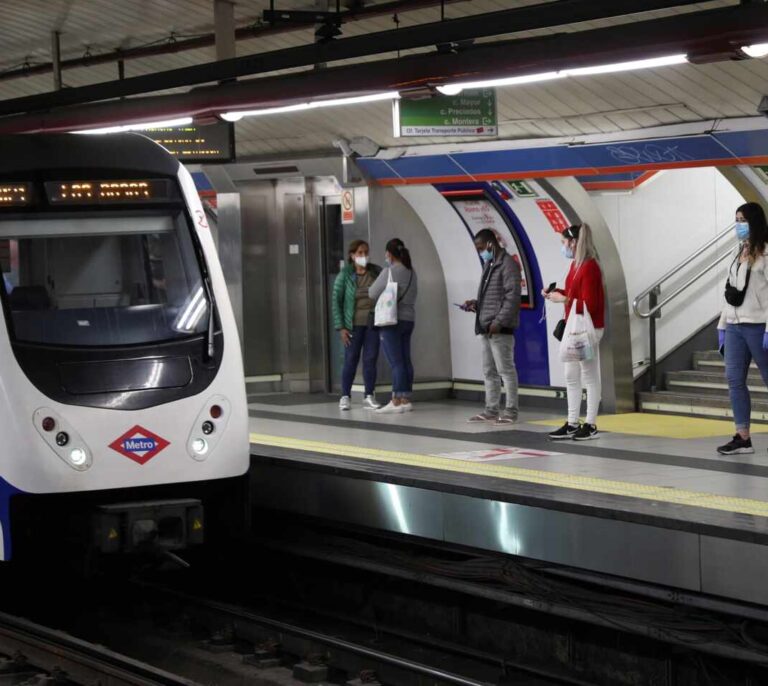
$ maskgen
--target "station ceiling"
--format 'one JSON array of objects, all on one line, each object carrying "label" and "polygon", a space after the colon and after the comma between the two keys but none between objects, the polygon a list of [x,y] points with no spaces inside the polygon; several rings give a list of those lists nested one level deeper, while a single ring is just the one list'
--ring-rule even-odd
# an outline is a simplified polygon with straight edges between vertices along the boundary
[{"label": "station ceiling", "polygon": [[[52,91],[53,75],[46,67],[51,61],[51,32],[58,30],[64,64],[63,85],[69,89],[118,79],[118,56],[137,50],[146,54],[123,60],[125,78],[207,63],[215,60],[215,48],[205,41],[213,32],[213,0],[136,0],[120,3],[109,0],[4,0],[0,36],[0,101]],[[756,115],[756,106],[768,88],[768,58],[670,66],[661,68],[507,87],[498,90],[500,138],[531,138],[614,132],[675,123]],[[244,119],[236,124],[238,156],[272,156],[330,150],[333,138],[367,136],[386,148],[405,143],[393,136],[390,103],[371,104]],[[392,3],[387,0],[360,2],[345,1],[341,8],[363,10],[342,25],[343,38],[466,16],[544,3],[540,0],[464,0],[441,2]],[[235,23],[243,36],[236,48],[238,56],[261,53],[313,43],[314,26],[266,32],[260,19],[270,0],[237,0],[234,4]],[[631,24],[635,21],[740,5],[739,0],[714,0],[679,7],[575,24],[564,24],[505,36],[521,38]],[[274,0],[278,9],[306,9],[317,7],[308,0]],[[384,52],[354,60],[359,63],[394,58],[396,53]],[[407,142],[431,143],[462,139],[421,138]],[[198,46],[191,49],[175,50],[184,45]],[[500,40],[501,35],[479,41]]]}]

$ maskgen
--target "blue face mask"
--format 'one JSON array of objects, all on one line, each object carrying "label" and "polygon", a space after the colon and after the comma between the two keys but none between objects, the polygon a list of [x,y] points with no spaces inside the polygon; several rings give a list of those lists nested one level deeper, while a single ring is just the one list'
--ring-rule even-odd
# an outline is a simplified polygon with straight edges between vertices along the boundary
[{"label": "blue face mask", "polygon": [[489,261],[493,258],[493,254],[490,250],[486,249],[482,251],[479,254],[484,263],[488,262]]},{"label": "blue face mask", "polygon": [[748,222],[738,222],[738,220],[735,224],[735,231],[738,239],[743,241],[749,239],[749,226]]},{"label": "blue face mask", "polygon": [[572,250],[570,246],[566,244],[561,244],[561,252],[563,256],[567,259],[573,259],[574,255]]}]

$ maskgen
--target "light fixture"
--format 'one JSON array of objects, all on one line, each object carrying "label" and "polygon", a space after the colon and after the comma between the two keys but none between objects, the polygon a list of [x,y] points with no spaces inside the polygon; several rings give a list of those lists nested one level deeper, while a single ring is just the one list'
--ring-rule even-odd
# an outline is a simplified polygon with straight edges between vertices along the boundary
[{"label": "light fixture", "polygon": [[401,96],[396,90],[368,95],[324,100],[318,100],[277,107],[243,111],[225,112],[218,115],[226,121],[233,122],[238,121],[244,117],[277,114],[329,107],[350,105],[397,99]]},{"label": "light fixture", "polygon": [[444,95],[457,95],[466,89],[474,89],[509,86],[540,82],[568,77],[610,73],[647,68],[651,68],[685,63],[688,57],[684,54],[676,54],[667,56],[631,61],[556,71],[480,81],[449,83],[437,86],[436,90]]},{"label": "light fixture", "polygon": [[742,46],[741,51],[750,57],[755,58],[760,58],[768,56],[768,43],[760,43],[747,46]]},{"label": "light fixture", "polygon": [[141,131],[164,128],[173,128],[190,125],[194,122],[192,117],[183,117],[175,119],[162,121],[146,122],[83,130],[72,132],[82,134],[105,134],[118,133],[132,131]]},{"label": "light fixture", "polygon": [[566,75],[559,72],[545,72],[542,73],[479,81],[463,82],[441,85],[436,87],[437,91],[444,95],[457,95],[466,89],[473,89],[499,87],[546,81],[561,78]]},{"label": "light fixture", "polygon": [[685,63],[687,62],[687,56],[683,54],[638,60],[587,67],[568,69],[558,72],[566,76],[578,76],[610,73],[634,70],[639,69],[659,67]]}]

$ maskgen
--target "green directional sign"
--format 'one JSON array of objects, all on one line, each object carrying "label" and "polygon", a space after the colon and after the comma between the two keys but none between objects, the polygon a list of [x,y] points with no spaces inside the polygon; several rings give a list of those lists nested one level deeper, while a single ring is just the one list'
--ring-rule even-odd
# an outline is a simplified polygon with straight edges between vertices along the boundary
[{"label": "green directional sign", "polygon": [[439,95],[428,99],[416,100],[401,99],[394,101],[395,113],[395,136],[495,136],[498,132],[496,98],[495,89],[474,89],[462,91],[460,94],[451,96]]}]

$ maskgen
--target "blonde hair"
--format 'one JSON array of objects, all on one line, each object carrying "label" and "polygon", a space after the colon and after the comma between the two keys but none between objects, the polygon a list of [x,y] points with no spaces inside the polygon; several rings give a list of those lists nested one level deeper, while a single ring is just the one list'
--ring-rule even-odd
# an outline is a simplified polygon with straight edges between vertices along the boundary
[{"label": "blonde hair", "polygon": [[567,236],[570,234],[576,234],[576,247],[574,251],[574,258],[577,266],[590,259],[598,260],[598,254],[594,244],[591,230],[587,223],[583,223],[575,227],[570,227],[564,232]]}]

